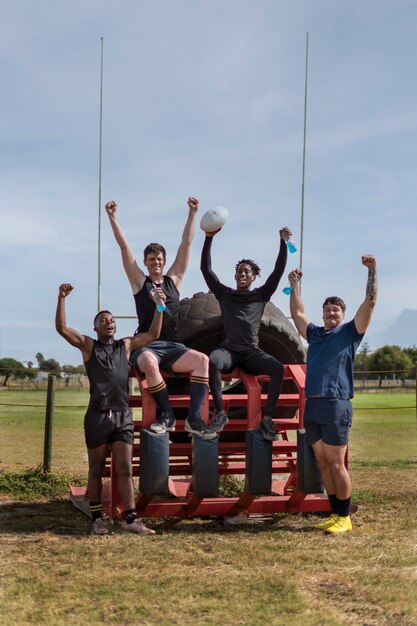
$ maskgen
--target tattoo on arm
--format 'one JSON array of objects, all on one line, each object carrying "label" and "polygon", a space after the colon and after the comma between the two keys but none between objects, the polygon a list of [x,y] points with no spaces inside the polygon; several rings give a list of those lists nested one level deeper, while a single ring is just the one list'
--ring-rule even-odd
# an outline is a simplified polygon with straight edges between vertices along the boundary
[{"label": "tattoo on arm", "polygon": [[366,287],[366,297],[373,302],[377,301],[376,300],[377,294],[377,286],[378,288],[377,282],[376,269],[369,269],[368,274],[368,279]]}]

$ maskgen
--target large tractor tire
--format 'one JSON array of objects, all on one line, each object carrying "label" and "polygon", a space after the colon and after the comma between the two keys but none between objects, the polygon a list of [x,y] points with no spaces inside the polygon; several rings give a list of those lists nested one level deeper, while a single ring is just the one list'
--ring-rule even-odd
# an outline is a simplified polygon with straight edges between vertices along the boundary
[{"label": "large tractor tire", "polygon": [[[212,293],[199,292],[191,298],[185,298],[180,301],[179,341],[192,348],[209,355],[220,343],[223,329],[220,306]],[[285,364],[303,363],[305,359],[305,351],[296,331],[284,314],[269,301],[265,308],[261,323],[259,335],[259,344],[261,349],[275,357]],[[171,393],[186,393],[187,382],[183,379],[169,379],[168,384]],[[289,418],[294,417],[296,409],[291,407],[277,409],[274,417]],[[244,393],[244,387],[240,381],[236,381],[234,385],[227,387],[227,393]],[[283,393],[297,393],[291,381],[284,381]],[[240,418],[246,414],[246,410],[236,409],[229,417]],[[233,433],[222,433],[222,440],[228,435]],[[267,391],[267,384],[264,385],[263,392]]]}]

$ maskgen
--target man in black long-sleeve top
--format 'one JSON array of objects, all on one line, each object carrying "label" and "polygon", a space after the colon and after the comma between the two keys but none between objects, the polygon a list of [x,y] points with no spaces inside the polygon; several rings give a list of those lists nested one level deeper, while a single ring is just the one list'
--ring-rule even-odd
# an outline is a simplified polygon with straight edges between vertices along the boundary
[{"label": "man in black long-sleeve top", "polygon": [[282,386],[283,374],[283,365],[275,358],[260,349],[258,336],[262,315],[266,304],[276,290],[285,268],[287,259],[287,249],[286,242],[291,236],[291,231],[286,227],[280,230],[280,251],[273,271],[264,284],[258,288],[251,289],[253,283],[260,272],[258,265],[251,259],[243,259],[237,263],[235,276],[236,288],[228,287],[221,283],[211,267],[211,249],[213,237],[218,231],[206,234],[201,260],[201,270],[209,288],[219,302],[223,318],[223,335],[220,345],[210,354],[209,371],[209,383],[213,398],[216,414],[210,427],[220,433],[228,422],[228,417],[224,409],[221,390],[221,372],[230,372],[238,366],[247,373],[260,374],[268,374],[270,378],[267,402],[260,424],[260,430],[265,439],[272,440],[276,439],[276,431],[271,418]]}]

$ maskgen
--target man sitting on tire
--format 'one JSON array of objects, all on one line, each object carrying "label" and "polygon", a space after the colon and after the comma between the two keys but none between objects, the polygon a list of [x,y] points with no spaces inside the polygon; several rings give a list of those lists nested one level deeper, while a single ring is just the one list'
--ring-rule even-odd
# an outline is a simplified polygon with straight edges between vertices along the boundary
[{"label": "man sitting on tire", "polygon": [[229,373],[238,366],[247,373],[260,374],[268,374],[270,378],[267,401],[263,416],[260,422],[260,431],[265,439],[272,441],[277,437],[272,417],[282,385],[283,375],[283,366],[280,361],[260,349],[258,335],[264,308],[276,290],[285,268],[287,259],[287,249],[286,242],[291,236],[291,231],[286,227],[280,230],[281,243],[278,257],[273,271],[264,284],[258,288],[252,289],[252,285],[261,272],[258,266],[252,259],[243,259],[237,263],[235,275],[236,285],[235,289],[222,284],[211,268],[211,248],[214,235],[219,231],[206,233],[201,259],[201,270],[207,285],[218,301],[222,312],[223,324],[223,335],[220,345],[209,355],[209,382],[216,413],[210,425],[215,432],[221,432],[228,422],[228,417],[224,409],[221,388],[221,372]]},{"label": "man sitting on tire", "polygon": [[188,201],[189,213],[175,260],[165,275],[166,253],[164,247],[157,243],[149,244],[144,251],[144,264],[149,274],[148,276],[139,268],[135,256],[117,219],[116,214],[117,205],[115,201],[108,202],[105,206],[115,238],[121,251],[124,268],[133,292],[139,324],[136,334],[146,332],[152,319],[153,312],[150,305],[149,292],[155,286],[161,288],[166,296],[166,307],[160,339],[133,353],[130,360],[146,377],[150,392],[160,409],[161,413],[150,427],[153,432],[163,433],[175,430],[176,421],[170,404],[168,390],[160,370],[176,373],[191,373],[189,390],[190,404],[185,430],[190,433],[206,439],[216,438],[217,434],[205,425],[201,416],[201,409],[207,391],[208,379],[208,359],[205,354],[189,349],[183,344],[177,342],[177,333],[179,313],[179,289],[189,261],[190,249],[195,227],[195,217],[199,203],[197,199],[190,197]]}]

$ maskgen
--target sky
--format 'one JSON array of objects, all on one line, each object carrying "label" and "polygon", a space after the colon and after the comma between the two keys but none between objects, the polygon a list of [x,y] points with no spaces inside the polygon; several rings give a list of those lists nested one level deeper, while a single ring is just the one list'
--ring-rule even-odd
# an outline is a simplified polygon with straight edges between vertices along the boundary
[{"label": "sky", "polygon": [[[234,286],[234,265],[241,257],[253,257],[261,267],[261,280],[270,274],[279,246],[279,228],[289,225],[299,251],[288,258],[288,271],[300,265],[300,248],[302,243],[303,297],[308,317],[320,324],[322,303],[327,295],[339,295],[347,302],[347,317],[353,317],[365,294],[367,271],[361,264],[361,254],[375,254],[378,263],[379,295],[370,331],[378,332],[396,319],[403,309],[417,309],[416,168],[417,155],[416,4],[413,0],[164,0],[40,0],[3,0],[0,23],[1,127],[0,138],[0,287],[0,356],[28,362],[39,352],[64,364],[80,364],[82,355],[55,332],[54,317],[59,283],[71,282],[75,289],[66,301],[68,325],[93,336],[92,321],[98,306],[100,71],[101,37],[103,42],[102,208],[107,200],[117,200],[119,219],[141,264],[144,245],[157,240],[167,248],[168,266],[174,259],[187,215],[187,196],[199,197],[201,216],[207,209],[225,205],[230,217],[213,243],[213,268],[224,283]],[[105,211],[101,211],[101,305],[119,316],[134,315],[133,297]],[[198,266],[204,234],[197,225],[189,267],[181,288],[182,298],[206,289]],[[308,32],[308,84],[304,195],[304,230],[301,238],[301,213],[306,47]],[[272,301],[288,316],[288,297],[283,294],[284,277]],[[118,336],[131,335],[136,327],[135,319],[118,320]]]}]

